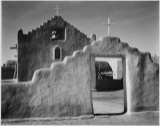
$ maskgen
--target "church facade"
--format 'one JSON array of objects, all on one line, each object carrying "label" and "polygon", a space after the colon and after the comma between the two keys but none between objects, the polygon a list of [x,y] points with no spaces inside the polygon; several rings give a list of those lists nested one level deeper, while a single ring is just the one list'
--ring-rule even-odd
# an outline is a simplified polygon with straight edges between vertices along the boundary
[{"label": "church facade", "polygon": [[24,35],[22,30],[18,30],[18,81],[29,81],[27,82],[20,82],[16,83],[2,84],[2,114],[2,119],[33,118],[42,118],[49,117],[53,118],[62,117],[93,117],[94,115],[92,95],[92,90],[90,89],[96,85],[96,71],[95,67],[96,57],[117,57],[122,59],[123,74],[124,104],[124,113],[133,114],[131,113],[146,111],[159,111],[159,65],[153,62],[150,53],[141,52],[137,48],[133,48],[116,37],[104,37],[98,41],[94,41],[95,36],[93,34],[91,38],[89,38],[85,35],[58,16],[56,16],[42,25],[41,27]]},{"label": "church facade", "polygon": [[37,69],[50,67],[53,62],[56,62],[61,61],[67,56],[68,56],[72,55],[75,50],[79,50],[83,49],[84,46],[87,45],[91,44],[93,40],[87,37],[87,36],[65,21],[63,20],[61,16],[55,16],[49,20],[39,27],[26,34],[25,35],[21,29],[18,32],[18,81],[29,81],[31,80],[34,73]]}]

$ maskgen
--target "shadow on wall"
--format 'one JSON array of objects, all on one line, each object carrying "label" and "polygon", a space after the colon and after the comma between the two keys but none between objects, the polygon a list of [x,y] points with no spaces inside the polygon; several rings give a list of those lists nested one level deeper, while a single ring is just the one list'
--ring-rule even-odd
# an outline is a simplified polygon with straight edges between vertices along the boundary
[{"label": "shadow on wall", "polygon": [[120,80],[115,80],[107,79],[109,80],[100,79],[96,79],[96,90],[99,91],[111,91],[122,90],[123,88],[123,78]]}]

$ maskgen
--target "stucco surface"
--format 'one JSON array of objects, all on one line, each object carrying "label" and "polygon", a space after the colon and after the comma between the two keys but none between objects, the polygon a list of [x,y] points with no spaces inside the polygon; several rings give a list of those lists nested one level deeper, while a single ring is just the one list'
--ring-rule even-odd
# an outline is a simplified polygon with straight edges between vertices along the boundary
[{"label": "stucco surface", "polygon": [[[20,29],[18,32],[18,80],[19,82],[26,81],[31,81],[33,75],[35,71],[36,70],[42,68],[50,67],[54,59],[53,58],[53,50],[54,46],[58,46],[62,48],[61,60],[62,60],[66,57],[64,56],[69,56],[73,54],[74,51],[83,49],[85,45],[89,45],[91,41],[88,37],[76,28],[68,23],[69,22],[64,21],[62,17],[58,16],[54,16],[54,17],[44,23],[39,27],[35,29],[34,29],[26,34]],[[55,28],[64,28],[65,30],[65,39],[63,40],[53,40],[51,39],[52,35],[52,30]]]},{"label": "stucco surface", "polygon": [[93,114],[93,109],[91,101],[91,94],[90,89],[92,77],[90,59],[91,59],[90,55],[80,52],[76,52],[72,58],[68,57],[62,62],[57,62],[52,64],[51,68],[37,70],[34,74],[32,81],[27,83],[7,84],[2,85],[2,118],[17,118],[38,117],[57,117],[72,116],[89,115]]},{"label": "stucco surface", "polygon": [[95,87],[95,67],[94,58],[97,56],[101,56],[108,57],[106,56],[118,57],[116,56],[122,57],[123,66],[125,71],[123,76],[124,86],[124,93],[127,97],[124,103],[127,107],[127,111],[133,112],[142,111],[159,111],[159,68],[158,64],[152,63],[151,57],[149,53],[141,53],[138,49],[129,47],[128,44],[120,42],[119,38],[106,37],[98,41],[93,42],[92,45],[85,46],[82,51],[75,51],[72,56],[68,56],[61,62],[56,62],[52,63],[51,67],[37,70],[34,74],[31,82],[22,83],[14,84],[2,84],[2,118],[11,118],[34,117],[52,117],[71,116],[88,115],[93,114],[93,110],[91,94],[91,87]]},{"label": "stucco surface", "polygon": [[93,42],[91,46],[87,46],[83,49],[87,52],[91,54],[95,57],[97,56],[112,57],[119,57],[119,56],[123,58],[123,69],[125,66],[125,70],[123,73],[123,80],[126,81],[124,87],[126,91],[127,99],[127,111],[135,112],[136,111],[155,111],[159,110],[159,65],[155,63],[152,61],[150,53],[145,53],[141,52],[136,48],[132,48],[126,43],[121,42],[119,38],[113,37],[105,37],[101,39],[101,40]]}]

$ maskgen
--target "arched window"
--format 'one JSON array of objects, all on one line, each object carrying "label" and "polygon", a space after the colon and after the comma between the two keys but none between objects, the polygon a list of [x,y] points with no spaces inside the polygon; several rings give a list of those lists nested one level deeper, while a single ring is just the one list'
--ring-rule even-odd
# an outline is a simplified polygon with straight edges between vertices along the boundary
[{"label": "arched window", "polygon": [[60,46],[58,45],[57,45],[53,47],[53,60],[61,60],[62,56],[62,51]]},{"label": "arched window", "polygon": [[61,48],[57,47],[55,49],[55,59],[60,59],[60,55],[61,51],[60,53],[60,49]]}]

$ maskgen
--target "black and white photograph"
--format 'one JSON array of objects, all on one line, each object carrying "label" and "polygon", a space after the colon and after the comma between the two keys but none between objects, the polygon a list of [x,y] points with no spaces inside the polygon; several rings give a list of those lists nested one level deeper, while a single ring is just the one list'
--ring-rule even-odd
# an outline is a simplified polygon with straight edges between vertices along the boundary
[{"label": "black and white photograph", "polygon": [[8,1],[2,0],[1,3],[1,93],[1,125],[159,125],[159,0],[155,1],[61,1]]}]

